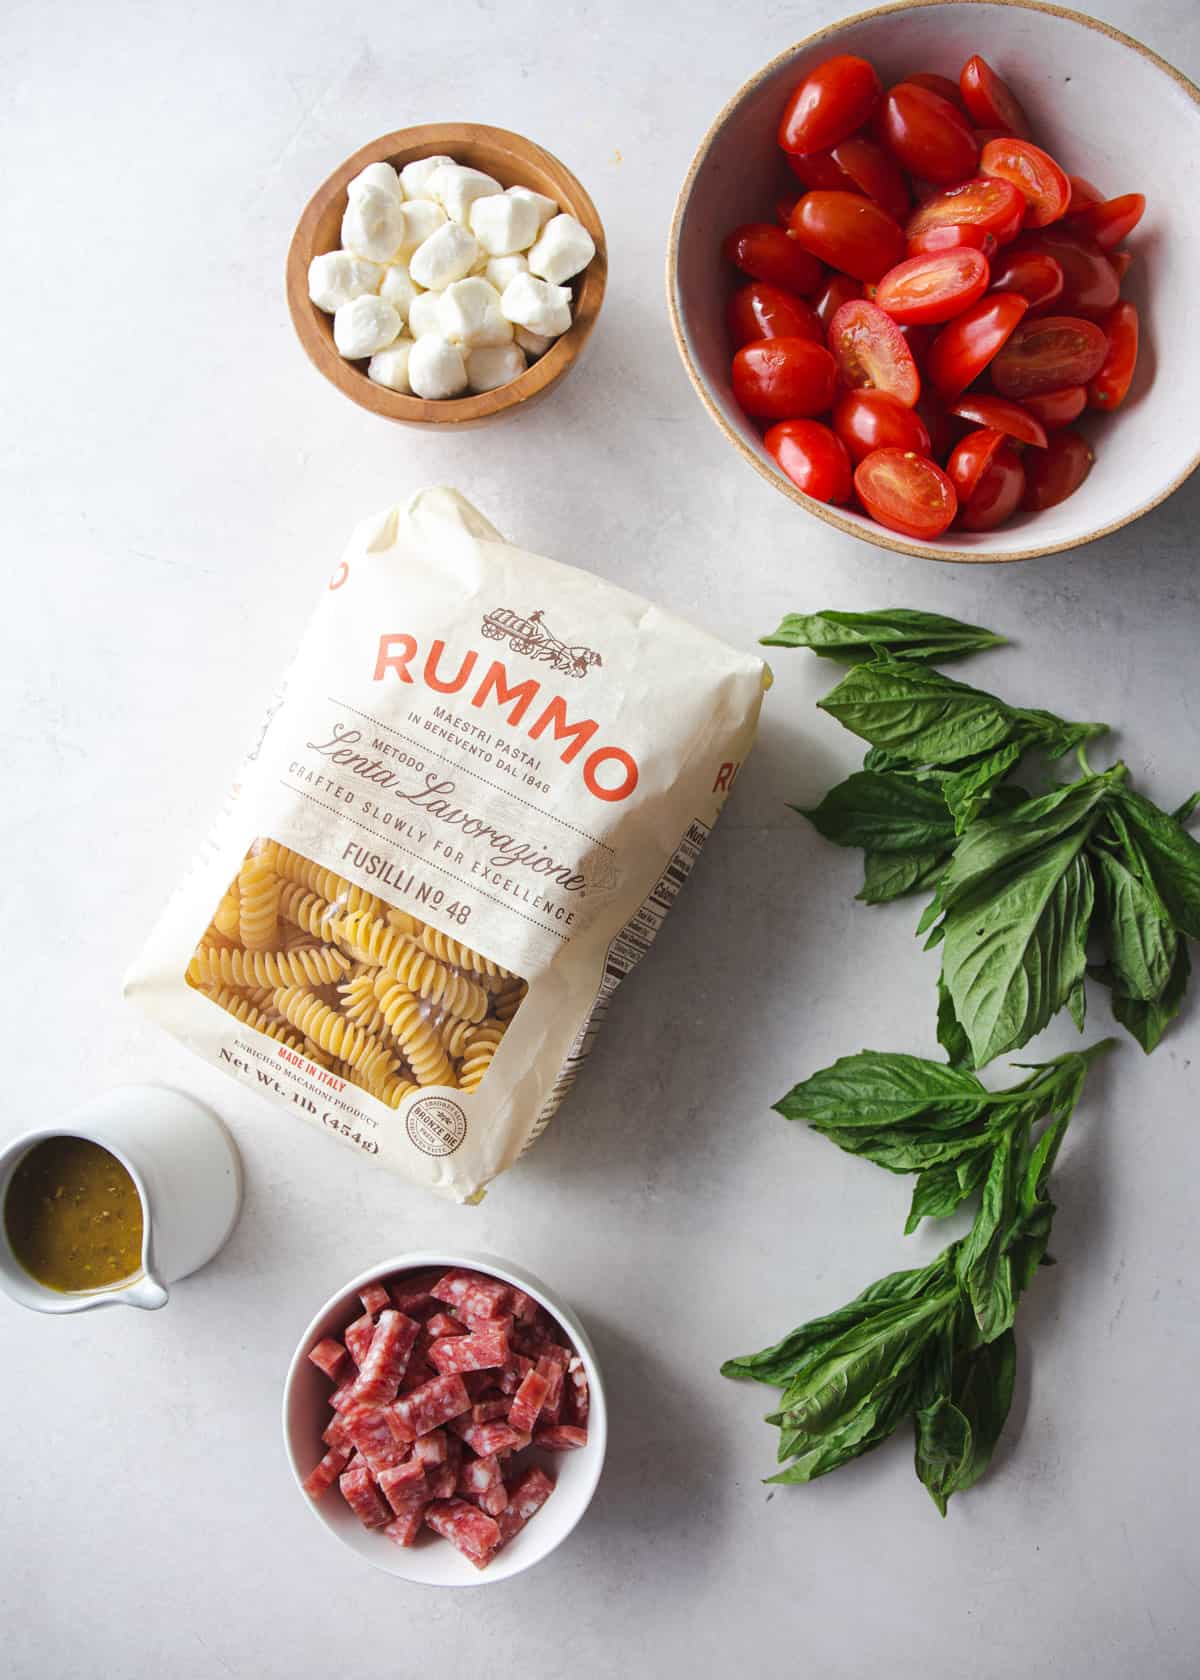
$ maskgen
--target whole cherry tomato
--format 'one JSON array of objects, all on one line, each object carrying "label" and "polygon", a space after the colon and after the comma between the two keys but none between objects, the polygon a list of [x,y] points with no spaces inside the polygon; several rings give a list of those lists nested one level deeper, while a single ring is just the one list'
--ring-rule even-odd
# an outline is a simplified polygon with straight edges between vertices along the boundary
[{"label": "whole cherry tomato", "polygon": [[907,259],[886,273],[878,283],[874,301],[895,319],[904,323],[940,323],[948,320],[976,301],[987,290],[990,272],[988,261],[981,251],[963,246],[948,251],[931,253]]},{"label": "whole cherry tomato", "polygon": [[832,147],[830,155],[854,188],[873,200],[901,224],[908,214],[912,204],[911,195],[905,177],[891,154],[875,141],[864,135],[854,135]]},{"label": "whole cherry tomato", "polygon": [[925,364],[927,377],[939,394],[948,399],[956,397],[974,380],[1001,350],[1027,310],[1027,301],[1015,293],[991,292],[943,327],[929,352]]},{"label": "whole cherry tomato", "polygon": [[779,337],[806,337],[824,346],[825,338],[824,329],[814,309],[801,298],[767,282],[753,281],[736,292],[729,300],[727,318],[730,334],[736,347],[754,341]]},{"label": "whole cherry tomato", "polygon": [[855,489],[867,512],[881,525],[913,538],[930,539],[943,533],[953,521],[957,508],[957,498],[952,484],[944,472],[932,461],[911,451],[894,448],[880,448],[867,455],[854,470]]},{"label": "whole cherry tomato", "polygon": [[829,427],[811,419],[788,419],[770,428],[764,436],[764,445],[781,469],[798,488],[815,499],[827,503],[846,503],[850,498],[852,482],[851,464],[843,443]]},{"label": "whole cherry tomato", "polygon": [[1067,225],[1085,236],[1090,237],[1106,253],[1118,246],[1141,220],[1146,204],[1145,196],[1139,193],[1130,193],[1104,202],[1086,207],[1071,215]]},{"label": "whole cherry tomato", "polygon": [[983,176],[976,176],[960,185],[938,191],[922,203],[909,219],[904,230],[910,240],[937,226],[975,226],[991,234],[1001,246],[1015,238],[1022,225],[1026,210],[1026,201],[1022,193],[1011,182]]},{"label": "whole cherry tomato", "polygon": [[882,110],[882,127],[887,146],[907,171],[927,181],[942,184],[961,182],[974,172],[979,158],[979,148],[969,125],[958,107],[927,88],[908,83],[901,83],[892,88],[884,99]]},{"label": "whole cherry tomato", "polygon": [[1103,330],[1088,320],[1067,316],[1046,316],[1020,322],[991,365],[991,379],[997,393],[1016,400],[1043,392],[1056,391],[1068,385],[1086,385],[1100,370],[1108,353],[1108,340]]},{"label": "whole cherry tomato", "polygon": [[936,336],[939,329],[936,324],[898,323],[911,353],[919,368]]},{"label": "whole cherry tomato", "polygon": [[1010,248],[992,269],[992,284],[995,289],[1016,292],[1027,298],[1031,310],[1048,306],[1061,296],[1064,286],[1063,268],[1056,260],[1043,253]]},{"label": "whole cherry tomato", "polygon": [[1026,472],[1020,456],[1010,444],[1003,443],[989,461],[966,505],[961,507],[957,524],[964,530],[978,532],[994,529],[1003,523],[1016,511],[1022,500],[1026,484]]},{"label": "whole cherry tomato", "polygon": [[785,108],[778,134],[779,144],[785,152],[802,154],[825,150],[859,129],[869,118],[879,98],[881,86],[873,67],[863,59],[849,55],[838,55],[817,66],[794,91]]},{"label": "whole cherry tomato", "polygon": [[890,447],[925,455],[931,455],[931,439],[925,424],[915,409],[906,406],[884,391],[869,389],[848,390],[839,397],[833,412],[833,427],[855,464],[876,449]]},{"label": "whole cherry tomato", "polygon": [[850,276],[839,272],[833,272],[828,275],[825,285],[814,297],[813,306],[824,328],[827,329],[837,311],[844,303],[863,296],[863,285]]},{"label": "whole cherry tomato", "polygon": [[911,351],[899,327],[880,307],[865,298],[847,302],[837,312],[828,328],[828,340],[842,384],[851,389],[884,390],[906,406],[913,407],[920,394],[920,378]]},{"label": "whole cherry tomato", "polygon": [[786,231],[768,222],[742,225],[727,236],[723,247],[726,258],[752,277],[800,294],[816,290],[821,282],[823,272],[821,266],[805,247]]},{"label": "whole cherry tomato", "polygon": [[981,56],[975,55],[967,61],[960,74],[959,89],[968,114],[977,127],[999,130],[1001,134],[1029,138],[1030,125],[1021,106],[1007,85]]},{"label": "whole cherry tomato", "polygon": [[798,193],[785,192],[778,196],[775,202],[776,223],[786,231],[790,224],[791,215],[800,196]]},{"label": "whole cherry tomato", "polygon": [[733,359],[732,382],[735,398],[746,413],[755,417],[773,420],[816,416],[832,406],[836,380],[833,358],[826,349],[804,337],[781,337],[753,342],[738,349]]},{"label": "whole cherry tomato", "polygon": [[991,261],[997,249],[995,236],[976,225],[968,224],[935,224],[906,239],[906,256],[912,257],[931,252],[945,251],[965,246],[981,251]]},{"label": "whole cherry tomato", "polygon": [[916,410],[928,430],[931,440],[930,455],[937,461],[944,462],[966,429],[963,422],[949,412],[944,403],[926,384]]},{"label": "whole cherry tomato", "polygon": [[1087,401],[1087,389],[1082,386],[1068,386],[1056,391],[1034,394],[1025,398],[1022,404],[1023,409],[1049,431],[1069,425],[1082,413]]},{"label": "whole cherry tomato", "polygon": [[1026,457],[1026,483],[1021,505],[1026,511],[1041,511],[1059,504],[1075,492],[1087,477],[1094,460],[1094,453],[1089,443],[1077,432],[1062,430],[1052,435],[1047,449]]},{"label": "whole cherry tomato", "polygon": [[1021,191],[1027,202],[1025,222],[1028,227],[1039,228],[1056,221],[1066,213],[1071,198],[1071,187],[1066,174],[1050,155],[1029,141],[1015,138],[992,140],[983,149],[980,160],[980,170],[984,175],[1007,180]]},{"label": "whole cherry tomato", "polygon": [[898,223],[874,202],[856,193],[816,190],[802,196],[792,217],[791,231],[795,241],[817,259],[860,280],[877,281],[903,255],[904,235]]},{"label": "whole cherry tomato", "polygon": [[986,428],[972,431],[955,445],[945,467],[961,505],[965,504],[973,494],[985,470],[1005,441],[1004,432]]},{"label": "whole cherry tomato", "polygon": [[808,190],[825,190],[858,191],[856,184],[835,161],[831,149],[802,155],[786,154],[786,161],[793,174]]},{"label": "whole cherry tomato", "polygon": [[1047,436],[1043,425],[1021,405],[1007,399],[992,396],[971,394],[963,397],[951,407],[951,413],[984,428],[994,429],[1021,443],[1042,448],[1047,446]]},{"label": "whole cherry tomato", "polygon": [[1067,175],[1071,190],[1071,195],[1068,207],[1068,215],[1103,202],[1103,194],[1087,179],[1077,175]]},{"label": "whole cherry tomato", "polygon": [[933,72],[922,71],[905,76],[903,82],[921,87],[940,96],[958,108],[963,109],[960,87],[952,78]]},{"label": "whole cherry tomato", "polygon": [[1137,361],[1139,329],[1138,311],[1130,301],[1120,301],[1103,321],[1103,328],[1108,340],[1108,349],[1104,361],[1087,386],[1089,405],[1095,409],[1111,411],[1120,405],[1128,393]]},{"label": "whole cherry tomato", "polygon": [[1119,282],[1111,263],[1093,240],[1061,224],[1038,232],[1023,233],[1013,247],[1014,252],[1035,253],[1051,257],[1063,271],[1063,291],[1056,301],[1059,309],[1066,313],[1089,316],[1105,314],[1116,302],[1119,295]]}]

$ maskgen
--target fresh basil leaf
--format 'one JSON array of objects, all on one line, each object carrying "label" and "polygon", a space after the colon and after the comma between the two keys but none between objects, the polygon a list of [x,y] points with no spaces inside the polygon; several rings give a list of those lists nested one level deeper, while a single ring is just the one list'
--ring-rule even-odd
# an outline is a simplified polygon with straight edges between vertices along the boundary
[{"label": "fresh basil leaf", "polygon": [[984,1342],[992,1340],[1010,1326],[1015,1312],[1015,1298],[1005,1245],[1018,1210],[1018,1145],[1011,1131],[1000,1139],[994,1151],[977,1217],[958,1254],[958,1275]]},{"label": "fresh basil leaf", "polygon": [[1020,742],[1013,741],[983,756],[972,764],[950,776],[942,783],[941,791],[944,802],[953,819],[955,833],[960,834],[978,816],[996,787],[1021,758],[1023,749]]},{"label": "fresh basil leaf", "polygon": [[1200,789],[1190,795],[1186,800],[1171,813],[1173,820],[1181,825],[1186,824],[1200,805]]},{"label": "fresh basil leaf", "polygon": [[816,808],[791,807],[810,820],[823,837],[835,844],[891,853],[948,849],[954,838],[954,827],[941,794],[908,778],[860,770],[830,790]]},{"label": "fresh basil leaf", "polygon": [[1152,1002],[1163,993],[1174,968],[1178,938],[1171,924],[1165,920],[1157,893],[1151,892],[1121,858],[1099,848],[1092,854],[1107,930],[1107,948],[1116,990],[1129,999]]},{"label": "fresh basil leaf", "polygon": [[1088,741],[1108,733],[1108,724],[1092,722],[1068,722],[1047,711],[1034,709],[1014,708],[1016,714],[1025,726],[1024,737],[1026,746],[1035,746],[1049,758],[1056,759],[1077,749]]},{"label": "fresh basil leaf", "polygon": [[931,1132],[895,1131],[868,1132],[862,1129],[851,1131],[818,1128],[823,1136],[849,1153],[861,1156],[890,1171],[897,1173],[922,1172],[931,1167],[960,1162],[974,1151],[989,1151],[991,1141],[987,1133],[978,1129],[972,1134],[952,1132],[940,1137]]},{"label": "fresh basil leaf", "polygon": [[1200,845],[1175,819],[1129,788],[1122,786],[1117,795],[1118,807],[1137,846],[1153,885],[1178,931],[1194,939],[1200,939]]},{"label": "fresh basil leaf", "polygon": [[1066,1001],[1066,1006],[1078,1031],[1082,1033],[1085,1027],[1086,1017],[1086,992],[1084,979],[1081,975],[1068,994]]},{"label": "fresh basil leaf", "polygon": [[1172,972],[1160,997],[1153,1001],[1141,1001],[1129,998],[1114,989],[1111,1004],[1113,1016],[1135,1038],[1147,1055],[1156,1048],[1167,1028],[1180,1012],[1189,981],[1191,964],[1187,947],[1183,940],[1178,940]]},{"label": "fresh basil leaf", "polygon": [[864,1403],[840,1426],[815,1439],[793,1431],[781,1431],[779,1460],[794,1459],[786,1468],[766,1480],[774,1484],[803,1484],[829,1472],[870,1450],[890,1436],[913,1408],[914,1400],[911,1380],[902,1380],[891,1386],[881,1399]]},{"label": "fresh basil leaf", "polygon": [[1000,699],[956,682],[935,670],[898,660],[882,659],[853,667],[832,692],[817,704],[873,746],[902,752],[915,762],[932,764],[953,763],[1003,745],[1012,736],[1014,724],[1010,709]]},{"label": "fresh basil leaf", "polygon": [[792,1088],[773,1108],[786,1118],[819,1127],[850,1128],[858,1125],[879,1126],[896,1125],[932,1110],[952,1110],[955,1124],[964,1105],[968,1111],[967,1118],[986,1109],[992,1097],[975,1075],[912,1055],[865,1050],[843,1058]]},{"label": "fresh basil leaf", "polygon": [[940,973],[937,984],[938,996],[937,1033],[938,1041],[946,1051],[948,1062],[953,1068],[964,1069],[970,1067],[971,1059],[970,1043],[959,1022],[955,1012],[953,1000]]},{"label": "fresh basil leaf", "polygon": [[922,1473],[918,1455],[918,1473],[945,1516],[945,1502],[952,1494],[965,1491],[974,1486],[986,1471],[1010,1410],[1015,1380],[1016,1350],[1013,1333],[1010,1328],[991,1342],[958,1354],[949,1399],[970,1428],[970,1451],[958,1461],[953,1477],[939,1477],[940,1503],[929,1481]]},{"label": "fresh basil leaf", "polygon": [[867,851],[864,857],[864,881],[857,899],[868,904],[882,904],[935,886],[951,855],[948,849],[899,853]]},{"label": "fresh basil leaf", "polygon": [[876,649],[885,648],[895,657],[913,660],[945,660],[1006,644],[1006,638],[987,630],[942,615],[898,607],[870,612],[844,612],[828,610],[812,614],[787,614],[774,634],[759,639],[763,645],[809,648],[820,656],[848,663],[872,658]]},{"label": "fresh basil leaf", "polygon": [[948,1498],[961,1487],[970,1470],[973,1458],[973,1434],[970,1421],[948,1396],[941,1396],[915,1413],[915,1469],[942,1516],[946,1516]]},{"label": "fresh basil leaf", "polygon": [[905,1227],[905,1236],[915,1231],[923,1218],[943,1218],[955,1211],[961,1204],[980,1189],[987,1175],[991,1157],[986,1149],[977,1149],[959,1159],[925,1168],[917,1178]]}]

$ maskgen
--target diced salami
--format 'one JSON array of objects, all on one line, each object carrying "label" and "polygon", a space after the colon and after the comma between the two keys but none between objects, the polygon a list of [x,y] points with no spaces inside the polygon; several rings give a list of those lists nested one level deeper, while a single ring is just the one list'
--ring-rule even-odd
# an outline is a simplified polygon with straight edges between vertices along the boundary
[{"label": "diced salami", "polygon": [[342,1343],[333,1338],[326,1337],[321,1339],[310,1351],[308,1355],[309,1360],[326,1374],[335,1383],[339,1381],[349,1362],[346,1348]]},{"label": "diced salami", "polygon": [[437,1375],[433,1368],[418,1350],[419,1344],[410,1357],[399,1391],[401,1395],[410,1394]]},{"label": "diced salami", "polygon": [[476,1496],[480,1508],[494,1518],[498,1517],[500,1513],[506,1509],[509,1502],[509,1496],[503,1481],[498,1481],[493,1487],[482,1494]]},{"label": "diced salami", "polygon": [[565,1373],[564,1368],[550,1358],[543,1356],[537,1361],[537,1373],[546,1379],[548,1385],[542,1408],[542,1415],[547,1422],[559,1422]]},{"label": "diced salami", "polygon": [[544,1505],[554,1490],[554,1484],[541,1466],[530,1466],[508,1490],[508,1506],[496,1519],[502,1538],[502,1543],[507,1544]]},{"label": "diced salami", "polygon": [[508,1414],[508,1420],[513,1428],[527,1433],[532,1432],[550,1389],[550,1379],[535,1367],[526,1374],[511,1404]]},{"label": "diced salami", "polygon": [[488,1370],[503,1366],[508,1354],[508,1331],[501,1322],[495,1329],[480,1326],[465,1336],[444,1337],[434,1342],[429,1349],[428,1360],[442,1373]]},{"label": "diced salami", "polygon": [[446,1462],[448,1454],[447,1437],[444,1429],[437,1428],[416,1439],[413,1446],[414,1459],[426,1466],[438,1465]]},{"label": "diced salami", "polygon": [[511,1308],[517,1319],[526,1324],[531,1324],[536,1321],[538,1306],[531,1296],[513,1285],[510,1292],[511,1296]]},{"label": "diced salami", "polygon": [[342,1417],[336,1412],[322,1435],[322,1439],[329,1447],[343,1447],[348,1450],[352,1449],[353,1444]]},{"label": "diced salami", "polygon": [[[522,1435],[507,1423],[498,1421],[484,1424],[477,1424],[456,1418],[451,1426],[464,1442],[481,1458],[494,1454],[514,1450],[523,1439]],[[524,1445],[528,1443],[528,1437],[524,1437]]]},{"label": "diced salami", "polygon": [[329,1450],[310,1473],[303,1483],[304,1490],[313,1501],[321,1498],[338,1478],[349,1462],[350,1449],[335,1447]]},{"label": "diced salami", "polygon": [[426,1321],[425,1328],[428,1339],[426,1346],[430,1345],[434,1339],[446,1336],[459,1336],[467,1334],[467,1326],[455,1317],[444,1312],[437,1312]]},{"label": "diced salami", "polygon": [[558,1451],[581,1449],[587,1445],[588,1433],[586,1429],[571,1425],[560,1425],[536,1429],[533,1438],[535,1444],[546,1449]]},{"label": "diced salami", "polygon": [[501,1532],[495,1520],[466,1501],[453,1499],[444,1501],[434,1501],[425,1511],[425,1522],[437,1533],[448,1540],[478,1567],[482,1567],[500,1542]]},{"label": "diced salami", "polygon": [[384,1471],[401,1464],[408,1455],[408,1449],[395,1437],[388,1412],[382,1408],[359,1406],[344,1414],[346,1431],[373,1474],[377,1477]]},{"label": "diced salami", "polygon": [[396,1516],[382,1528],[381,1532],[396,1544],[405,1547],[411,1547],[424,1526],[425,1503],[413,1503],[404,1514]]},{"label": "diced salami", "polygon": [[339,1476],[339,1486],[346,1502],[363,1525],[368,1528],[381,1527],[389,1521],[391,1514],[366,1466],[356,1464]]},{"label": "diced salami", "polygon": [[493,1304],[492,1316],[497,1316],[506,1310],[511,1297],[510,1286],[499,1280],[466,1270],[455,1269],[446,1273],[430,1291],[436,1298],[458,1309],[468,1297],[477,1304],[486,1300]]},{"label": "diced salami", "polygon": [[374,1316],[392,1305],[391,1297],[386,1287],[378,1283],[372,1283],[360,1292],[360,1299],[366,1313]]},{"label": "diced salami", "polygon": [[510,1403],[505,1396],[476,1402],[472,1407],[472,1421],[476,1423],[486,1423],[502,1418],[508,1418]]},{"label": "diced salami", "polygon": [[511,1352],[501,1370],[498,1382],[502,1391],[507,1394],[515,1394],[526,1374],[535,1368],[535,1361],[521,1354]]},{"label": "diced salami", "polygon": [[392,1289],[392,1303],[396,1309],[422,1321],[440,1309],[441,1304],[433,1297],[428,1288],[406,1288],[395,1284]]},{"label": "diced salami", "polygon": [[492,1294],[469,1288],[463,1294],[455,1306],[455,1314],[472,1326],[484,1324],[506,1316],[511,1320],[513,1314],[505,1312],[505,1301]]},{"label": "diced salami", "polygon": [[455,1495],[457,1488],[457,1471],[454,1465],[447,1463],[432,1469],[429,1478],[430,1497],[434,1499],[450,1499]]},{"label": "diced salami", "polygon": [[590,1409],[590,1391],[587,1376],[581,1360],[577,1356],[570,1363],[565,1391],[570,1413],[569,1421],[580,1426],[586,1426]]},{"label": "diced salami", "polygon": [[465,1493],[484,1493],[502,1480],[500,1464],[494,1455],[476,1458],[464,1462],[459,1470],[458,1484],[459,1490]]},{"label": "diced salami", "polygon": [[357,1366],[351,1361],[349,1367],[349,1374],[341,1384],[331,1393],[329,1401],[331,1407],[337,1414],[352,1408],[356,1404],[355,1395],[359,1374]]},{"label": "diced salami", "polygon": [[510,1340],[514,1350],[535,1360],[546,1358],[558,1364],[565,1371],[569,1365],[572,1355],[570,1350],[538,1331],[524,1328],[514,1332]]},{"label": "diced salami", "polygon": [[373,1341],[375,1332],[375,1324],[371,1313],[365,1313],[348,1327],[344,1333],[345,1344],[356,1365],[361,1367]]},{"label": "diced salami", "polygon": [[381,1312],[370,1347],[364,1359],[359,1361],[360,1373],[355,1395],[357,1402],[366,1405],[385,1405],[395,1399],[413,1347],[421,1328],[417,1321],[391,1308]]},{"label": "diced salami", "polygon": [[456,1372],[437,1376],[395,1402],[389,1413],[392,1428],[398,1440],[411,1441],[469,1411],[471,1401],[461,1377]]},{"label": "diced salami", "polygon": [[410,1460],[383,1472],[377,1479],[379,1488],[397,1516],[402,1516],[416,1503],[423,1505],[432,1497],[424,1465],[414,1460]]}]

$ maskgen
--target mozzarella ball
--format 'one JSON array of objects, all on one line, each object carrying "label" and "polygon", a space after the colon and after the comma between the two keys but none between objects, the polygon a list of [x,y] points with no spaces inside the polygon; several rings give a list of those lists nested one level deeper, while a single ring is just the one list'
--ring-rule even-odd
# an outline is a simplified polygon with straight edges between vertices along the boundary
[{"label": "mozzarella ball", "polygon": [[439,227],[415,249],[409,263],[409,272],[415,283],[427,289],[438,291],[468,274],[479,254],[479,246],[471,233],[456,222],[450,221]]},{"label": "mozzarella ball", "polygon": [[510,280],[520,273],[528,272],[528,264],[524,254],[516,254],[489,258],[484,271],[484,276],[501,294]]},{"label": "mozzarella ball", "polygon": [[577,219],[570,215],[560,214],[549,219],[527,256],[532,274],[554,284],[559,284],[581,271],[595,254],[595,245],[589,233]]},{"label": "mozzarella ball", "polygon": [[514,342],[475,348],[469,351],[466,360],[466,370],[469,387],[472,392],[481,392],[493,389],[505,384],[525,371],[526,363],[524,353]]},{"label": "mozzarella ball", "polygon": [[571,323],[570,303],[571,295],[569,288],[548,283],[530,273],[516,275],[509,283],[501,297],[501,310],[505,317],[516,326],[520,326],[545,337],[557,337],[567,330]]},{"label": "mozzarella ball", "polygon": [[536,359],[546,352],[555,341],[553,337],[531,332],[526,327],[517,326],[514,330],[514,340],[530,358]]},{"label": "mozzarella ball", "polygon": [[311,301],[327,313],[334,313],[340,305],[358,296],[374,292],[379,288],[384,271],[380,266],[345,251],[336,251],[313,257],[308,270],[308,290]]},{"label": "mozzarella ball", "polygon": [[461,394],[467,387],[467,374],[462,350],[437,334],[429,333],[416,338],[409,353],[407,372],[412,391],[419,397],[430,399],[447,399]]},{"label": "mozzarella ball", "polygon": [[378,293],[380,297],[392,304],[400,315],[403,322],[407,320],[410,307],[418,293],[406,267],[402,265],[391,265],[384,270]]},{"label": "mozzarella ball", "polygon": [[525,250],[538,238],[539,230],[537,209],[529,199],[513,197],[505,193],[477,198],[470,208],[470,228],[482,247],[492,256],[502,256]]},{"label": "mozzarella ball", "polygon": [[390,345],[399,335],[402,324],[400,315],[393,305],[374,295],[363,295],[341,304],[334,315],[333,332],[335,345],[342,356],[352,360],[370,356]]},{"label": "mozzarella ball", "polygon": [[444,154],[440,154],[410,162],[401,169],[399,178],[405,199],[428,199],[428,186],[431,178],[441,166],[454,163],[454,159]]},{"label": "mozzarella ball", "polygon": [[372,356],[367,368],[367,374],[369,379],[391,390],[402,393],[409,393],[411,389],[408,376],[408,363],[414,340],[402,336],[389,346]]},{"label": "mozzarella ball", "polygon": [[438,203],[428,199],[406,201],[404,205],[404,230],[402,252],[409,254],[447,221],[446,213]]},{"label": "mozzarella ball", "polygon": [[399,177],[396,171],[390,164],[381,161],[367,165],[362,171],[349,182],[347,189],[348,198],[353,198],[366,187],[374,187],[384,191],[398,200],[404,197]]},{"label": "mozzarella ball", "polygon": [[441,166],[430,179],[428,185],[429,195],[438,201],[452,220],[463,225],[467,223],[472,204],[481,197],[489,195],[503,195],[503,188],[495,179],[481,171],[460,166],[454,163],[448,163]]},{"label": "mozzarella ball", "polygon": [[388,262],[395,256],[403,241],[405,226],[404,208],[398,199],[375,185],[368,184],[360,189],[348,202],[341,226],[342,245],[354,254],[379,263]]},{"label": "mozzarella ball", "polygon": [[471,348],[499,345],[511,341],[513,334],[512,326],[500,310],[500,294],[482,277],[468,277],[451,284],[439,295],[438,312],[438,331],[447,339]]},{"label": "mozzarella ball", "polygon": [[529,202],[537,212],[539,232],[549,219],[559,213],[559,206],[555,201],[547,196],[522,186],[511,186],[506,191],[506,196]]},{"label": "mozzarella ball", "polygon": [[429,334],[439,334],[438,304],[441,293],[433,291],[419,291],[412,300],[407,317],[409,329],[414,339]]}]

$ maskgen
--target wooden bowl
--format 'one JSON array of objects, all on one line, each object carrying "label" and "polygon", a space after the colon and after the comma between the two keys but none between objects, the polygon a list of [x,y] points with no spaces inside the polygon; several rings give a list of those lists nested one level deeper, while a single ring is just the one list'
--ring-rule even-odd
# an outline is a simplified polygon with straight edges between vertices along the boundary
[{"label": "wooden bowl", "polygon": [[[477,124],[445,123],[414,126],[379,137],[352,155],[318,188],[302,214],[290,246],[287,262],[287,304],[302,347],[319,372],[359,406],[395,422],[418,425],[471,425],[494,419],[545,395],[575,364],[594,326],[604,295],[607,268],[605,234],[594,204],[576,177],[553,155],[517,133]],[[582,223],[595,243],[595,254],[585,270],[573,280],[572,326],[535,362],[515,379],[489,392],[436,401],[394,392],[369,380],[363,367],[340,356],[333,343],[331,316],[318,309],[308,297],[307,274],[311,258],[340,248],[340,229],[349,181],[371,162],[386,161],[397,167],[439,152],[493,176],[505,187],[520,185],[545,194]]]},{"label": "wooden bowl", "polygon": [[[777,489],[829,524],[883,548],[949,562],[1008,562],[1073,548],[1128,524],[1169,496],[1200,463],[1194,417],[1200,410],[1200,357],[1193,348],[1194,276],[1200,269],[1200,224],[1195,217],[1195,159],[1200,149],[1200,90],[1144,45],[1093,18],[1034,0],[909,0],[848,17],[783,52],[734,94],[700,145],[678,198],[668,249],[667,295],[678,349],[700,399],[733,447]],[[801,493],[766,454],[759,431],[733,400],[725,307],[740,279],[721,257],[721,239],[736,224],[774,218],[774,199],[789,177],[775,139],[786,97],[810,68],[834,54],[852,53],[873,61],[885,86],[918,69],[952,75],[977,51],[1010,82],[1042,141],[1069,171],[1093,180],[1110,196],[1137,190],[1147,193],[1147,213],[1127,244],[1136,256],[1122,293],[1138,304],[1142,327],[1139,365],[1129,397],[1117,414],[1081,422],[1096,450],[1096,464],[1082,487],[1059,507],[1021,514],[991,533],[952,531],[925,543],[898,536],[851,509],[824,505]]]}]

